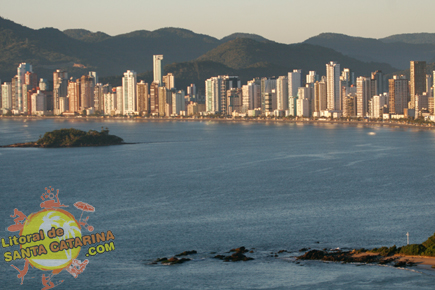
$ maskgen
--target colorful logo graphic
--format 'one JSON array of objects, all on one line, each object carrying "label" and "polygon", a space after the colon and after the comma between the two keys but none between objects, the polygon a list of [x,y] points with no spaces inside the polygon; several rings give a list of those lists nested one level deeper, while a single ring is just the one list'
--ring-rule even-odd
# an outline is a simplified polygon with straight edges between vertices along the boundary
[{"label": "colorful logo graphic", "polygon": [[42,274],[43,290],[51,289],[65,281],[63,280],[52,282],[54,276],[65,270],[76,278],[83,272],[89,263],[88,259],[81,261],[77,259],[83,246],[89,246],[86,257],[113,251],[115,247],[114,243],[115,237],[111,231],[93,234],[83,235],[82,230],[92,232],[95,228],[88,224],[89,216],[83,219],[83,213],[95,212],[95,207],[81,201],[74,203],[74,207],[82,212],[78,221],[73,215],[63,208],[70,207],[61,203],[58,196],[59,190],[54,195],[54,189],[50,187],[41,195],[42,202],[40,205],[41,211],[27,215],[15,208],[12,217],[15,223],[6,229],[10,232],[19,232],[18,235],[11,236],[7,239],[2,238],[2,247],[7,248],[19,245],[19,249],[12,250],[5,252],[4,257],[5,262],[14,262],[20,260],[25,260],[23,271],[11,263],[11,266],[19,272],[17,276],[23,285],[25,277],[29,270],[29,266],[44,271],[52,271],[49,275]]}]

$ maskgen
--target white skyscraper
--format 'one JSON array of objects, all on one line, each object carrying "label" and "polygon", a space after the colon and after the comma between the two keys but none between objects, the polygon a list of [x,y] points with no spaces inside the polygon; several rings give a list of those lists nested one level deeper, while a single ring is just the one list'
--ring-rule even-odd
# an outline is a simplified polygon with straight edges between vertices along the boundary
[{"label": "white skyscraper", "polygon": [[2,101],[1,108],[4,110],[11,110],[12,108],[12,85],[10,82],[6,82],[2,85],[1,86],[1,91]]},{"label": "white skyscraper", "polygon": [[340,64],[332,61],[328,64],[326,64],[327,84],[327,110],[341,110],[340,101]]},{"label": "white skyscraper", "polygon": [[288,75],[288,97],[289,97],[288,101],[289,115],[291,116],[295,116],[296,114],[296,110],[297,104],[296,102],[298,93],[298,89],[302,84],[301,79],[301,75],[302,71],[300,69],[296,69],[292,71],[294,72],[289,72]]},{"label": "white skyscraper", "polygon": [[128,70],[128,71],[124,73],[124,76],[122,80],[122,90],[124,106],[123,111],[124,109],[124,114],[133,114],[137,111],[136,106],[136,93],[137,79],[137,75],[135,71],[132,71]]},{"label": "white skyscraper", "polygon": [[280,76],[276,81],[276,85],[277,103],[277,109],[280,110],[287,110],[288,108],[288,78],[284,76]]},{"label": "white skyscraper", "polygon": [[159,86],[162,86],[162,65],[163,55],[153,55],[153,80],[154,82],[158,81],[159,82]]}]

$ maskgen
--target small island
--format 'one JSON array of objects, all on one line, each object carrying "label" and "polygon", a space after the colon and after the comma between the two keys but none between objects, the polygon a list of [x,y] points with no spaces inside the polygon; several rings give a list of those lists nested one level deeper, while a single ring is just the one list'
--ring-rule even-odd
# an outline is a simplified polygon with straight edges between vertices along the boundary
[{"label": "small island", "polygon": [[105,146],[126,144],[121,137],[110,135],[108,129],[103,129],[99,132],[95,130],[90,130],[87,132],[80,130],[71,128],[69,129],[61,129],[45,133],[44,136],[35,142],[20,143],[4,146],[1,147],[29,147],[50,148],[73,147]]}]

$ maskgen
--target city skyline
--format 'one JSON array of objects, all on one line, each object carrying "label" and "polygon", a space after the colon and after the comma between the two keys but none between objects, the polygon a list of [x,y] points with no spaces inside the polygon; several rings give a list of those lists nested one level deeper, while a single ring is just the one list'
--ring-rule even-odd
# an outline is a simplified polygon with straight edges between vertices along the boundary
[{"label": "city skyline", "polygon": [[[139,30],[154,30],[166,27],[177,27],[212,36],[219,39],[236,32],[258,34],[271,40],[283,43],[297,43],[324,32],[342,33],[347,35],[371,38],[381,38],[396,34],[434,32],[431,28],[431,13],[435,8],[435,2],[424,0],[409,2],[394,0],[375,1],[369,0],[355,10],[355,4],[350,1],[334,0],[326,2],[318,0],[311,1],[309,6],[301,1],[290,1],[276,0],[268,3],[268,5],[256,0],[222,1],[218,3],[202,2],[198,0],[184,1],[167,1],[165,11],[167,17],[160,17],[160,14],[150,12],[161,8],[161,4],[156,1],[146,2],[134,0],[125,6],[113,5],[119,3],[114,1],[77,1],[75,6],[64,1],[53,5],[50,1],[42,0],[32,9],[23,9],[23,6],[34,4],[29,1],[14,2],[12,1],[2,4],[2,12],[0,16],[34,29],[53,27],[60,30],[73,29],[86,29],[94,32],[101,31],[113,36]],[[419,21],[397,21],[407,19],[411,15],[419,15]],[[117,14],[115,23],[112,18],[105,16]],[[381,23],[394,23],[394,25],[381,25]],[[237,17],[233,17],[235,12],[240,12]],[[89,9],[82,9],[84,4]]]}]

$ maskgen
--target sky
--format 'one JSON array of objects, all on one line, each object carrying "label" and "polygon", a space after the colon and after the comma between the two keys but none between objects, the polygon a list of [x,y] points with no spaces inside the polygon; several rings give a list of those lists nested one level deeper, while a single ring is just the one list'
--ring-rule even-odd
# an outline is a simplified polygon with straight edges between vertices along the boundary
[{"label": "sky", "polygon": [[219,39],[236,32],[255,33],[274,41],[287,44],[300,42],[324,32],[331,32],[363,37],[380,38],[396,34],[426,32],[434,33],[435,0],[416,0],[412,1],[396,0],[312,0],[308,1],[292,0],[221,0],[217,1],[199,0],[172,0],[158,1],[136,0],[121,1],[107,0],[76,0],[72,1],[46,0],[22,0],[18,1],[0,0],[0,16],[34,29],[52,27],[62,30],[76,28],[83,28],[94,32],[101,31],[113,36],[137,30],[154,30],[165,27],[177,27],[191,30],[196,33],[206,34]]}]

